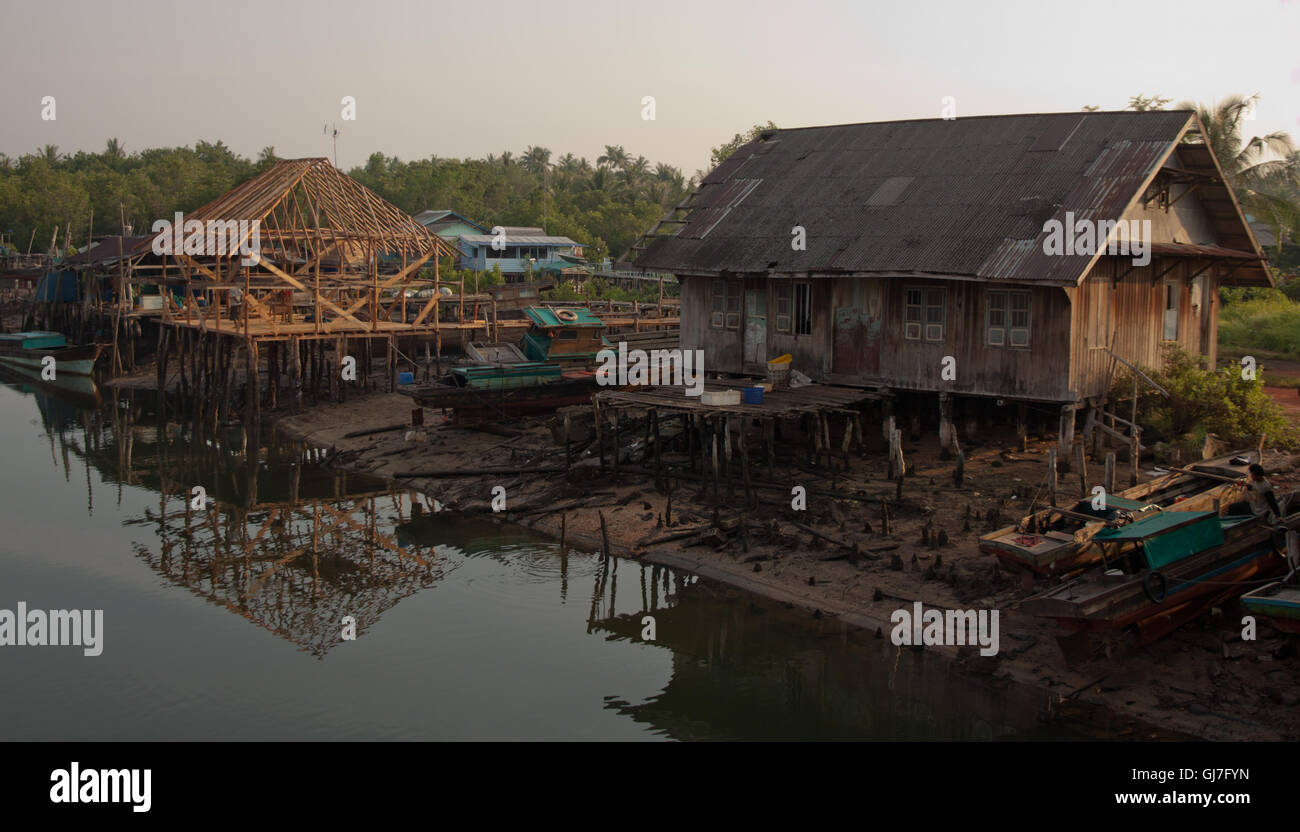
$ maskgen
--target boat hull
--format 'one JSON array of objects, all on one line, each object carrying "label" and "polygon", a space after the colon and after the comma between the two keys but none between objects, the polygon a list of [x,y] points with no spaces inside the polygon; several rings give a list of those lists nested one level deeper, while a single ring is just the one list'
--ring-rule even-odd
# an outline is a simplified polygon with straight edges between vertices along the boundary
[{"label": "boat hull", "polygon": [[593,374],[584,373],[575,378],[567,376],[558,381],[524,387],[483,389],[470,387],[428,385],[401,391],[413,398],[421,407],[452,410],[452,423],[466,424],[507,419],[554,411],[561,407],[589,403],[597,387]]},{"label": "boat hull", "polygon": [[31,349],[15,350],[8,348],[0,349],[0,362],[29,369],[42,370],[48,357],[54,357],[56,374],[67,374],[90,376],[103,346],[96,344],[89,345],[51,349]]},{"label": "boat hull", "polygon": [[[1275,529],[1257,517],[1226,533],[1224,543],[1157,570],[1162,579],[1155,583],[1147,578],[1154,570],[1145,569],[1134,574],[1108,575],[1099,570],[1022,601],[1020,609],[1027,614],[1052,619],[1071,633],[1115,633],[1129,631],[1136,633],[1140,643],[1151,643],[1211,607],[1249,590],[1249,582],[1279,574],[1286,563]],[[1300,514],[1287,517],[1286,528],[1300,527]]]},{"label": "boat hull", "polygon": [[1300,586],[1281,582],[1275,582],[1242,596],[1240,602],[1243,608],[1250,614],[1268,619],[1275,628],[1287,633],[1300,634]]}]

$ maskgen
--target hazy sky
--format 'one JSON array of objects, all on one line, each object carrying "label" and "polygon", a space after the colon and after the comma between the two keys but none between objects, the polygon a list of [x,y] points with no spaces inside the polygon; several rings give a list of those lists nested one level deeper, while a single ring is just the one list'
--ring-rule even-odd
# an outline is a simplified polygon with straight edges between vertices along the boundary
[{"label": "hazy sky", "polygon": [[[101,150],[107,137],[117,136],[129,151],[219,139],[248,157],[271,144],[281,157],[333,155],[325,124],[339,123],[338,162],[347,169],[377,150],[403,158],[480,156],[535,144],[595,160],[606,143],[681,167],[688,175],[707,164],[709,149],[755,123],[771,119],[782,127],[938,117],[944,96],[955,97],[958,115],[1077,110],[1087,103],[1120,110],[1134,93],[1207,101],[1235,92],[1263,94],[1252,134],[1288,129],[1300,140],[1300,0],[1183,0],[860,2],[568,2],[438,2],[225,0],[201,3],[124,0],[67,3],[2,0],[0,12],[0,152],[15,156],[55,143],[62,151]],[[341,121],[341,98],[356,97],[356,121]],[[41,120],[41,98],[55,96],[57,120]],[[642,120],[642,96],[655,96],[656,120]]]}]

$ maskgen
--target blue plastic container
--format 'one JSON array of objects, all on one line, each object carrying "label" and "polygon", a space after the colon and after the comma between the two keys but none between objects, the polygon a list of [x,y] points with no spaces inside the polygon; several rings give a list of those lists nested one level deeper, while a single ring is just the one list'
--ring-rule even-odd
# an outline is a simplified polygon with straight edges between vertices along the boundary
[{"label": "blue plastic container", "polygon": [[743,393],[743,399],[746,404],[763,404],[763,398],[764,388],[760,386],[752,386],[744,388]]},{"label": "blue plastic container", "polygon": [[398,380],[399,385],[408,385],[414,383],[414,374],[411,372],[400,372]]}]

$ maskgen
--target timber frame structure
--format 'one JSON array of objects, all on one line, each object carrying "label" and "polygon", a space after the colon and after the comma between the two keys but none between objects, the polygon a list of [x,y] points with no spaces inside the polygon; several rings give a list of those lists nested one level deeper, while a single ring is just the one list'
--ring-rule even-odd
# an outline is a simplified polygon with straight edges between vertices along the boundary
[{"label": "timber frame structure", "polygon": [[[323,158],[283,160],[214,201],[184,216],[185,230],[160,231],[150,237],[150,244],[165,234],[172,245],[149,276],[136,277],[136,282],[156,284],[162,297],[157,365],[160,387],[166,384],[169,351],[179,347],[182,391],[224,401],[230,394],[236,348],[244,349],[245,379],[252,380],[245,405],[254,421],[260,409],[262,353],[266,353],[267,396],[273,408],[285,377],[298,405],[301,399],[304,366],[308,364],[312,390],[326,381],[335,397],[343,397],[338,375],[346,356],[354,356],[359,377],[368,373],[375,340],[386,342],[388,389],[394,388],[400,355],[415,370],[414,349],[423,344],[426,375],[431,343],[441,357],[444,331],[457,340],[493,331],[493,321],[480,318],[480,303],[474,298],[467,318],[465,293],[460,283],[439,280],[438,258],[454,254],[452,247],[408,215],[341,172]],[[189,229],[205,228],[204,254],[187,253]],[[455,287],[456,296],[447,296],[445,287]],[[191,365],[188,380],[184,371],[187,357]],[[429,266],[432,280],[420,270]],[[332,345],[332,362],[324,354]],[[442,315],[440,306],[455,307]]]},{"label": "timber frame structure", "polygon": [[[226,252],[202,257],[178,252],[170,255],[186,288],[182,298],[168,297],[163,316],[166,323],[252,339],[289,336],[328,337],[340,334],[438,330],[437,257],[454,253],[446,243],[392,205],[333,167],[325,158],[280,161],[266,171],[187,216],[186,223],[240,223],[239,246],[228,246]],[[406,319],[407,290],[417,286],[436,289],[409,325]],[[259,225],[259,251],[245,257],[237,250],[248,243],[253,222]],[[433,260],[434,281],[418,279],[419,269]],[[173,284],[165,258],[161,282]],[[239,304],[232,303],[232,290],[240,290]],[[297,294],[288,302],[282,300],[288,292]]]}]

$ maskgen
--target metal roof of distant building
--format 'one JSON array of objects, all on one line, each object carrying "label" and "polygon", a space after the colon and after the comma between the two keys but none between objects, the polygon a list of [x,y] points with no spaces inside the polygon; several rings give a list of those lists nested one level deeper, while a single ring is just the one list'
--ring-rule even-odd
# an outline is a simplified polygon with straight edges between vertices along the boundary
[{"label": "metal roof of distant building", "polygon": [[[538,235],[513,235],[506,233],[506,246],[527,245],[576,246],[580,244],[567,237]],[[489,244],[498,238],[494,235],[488,234],[466,234],[460,236],[460,241],[476,244]]]},{"label": "metal roof of distant building", "polygon": [[[833,274],[929,274],[1070,285],[1083,277],[1094,258],[1089,255],[1049,255],[1044,252],[1044,222],[1072,212],[1076,220],[1118,220],[1136,201],[1177,147],[1184,165],[1207,180],[1197,191],[1214,204],[1207,207],[1221,243],[1259,261],[1261,254],[1226,186],[1208,148],[1180,140],[1200,123],[1190,111],[1127,111],[986,116],[769,130],[736,151],[703,179],[676,233],[647,237],[636,267],[687,274],[754,273]],[[792,249],[794,227],[805,229],[806,250]]]},{"label": "metal roof of distant building", "polygon": [[457,222],[463,222],[483,231],[488,231],[482,225],[452,210],[446,209],[427,209],[414,215],[414,219],[427,227],[432,227],[436,225],[451,225]]},{"label": "metal roof of distant building", "polygon": [[96,244],[66,259],[69,266],[95,265],[150,252],[152,248],[152,241],[155,235],[119,236],[108,237],[96,242]]}]

